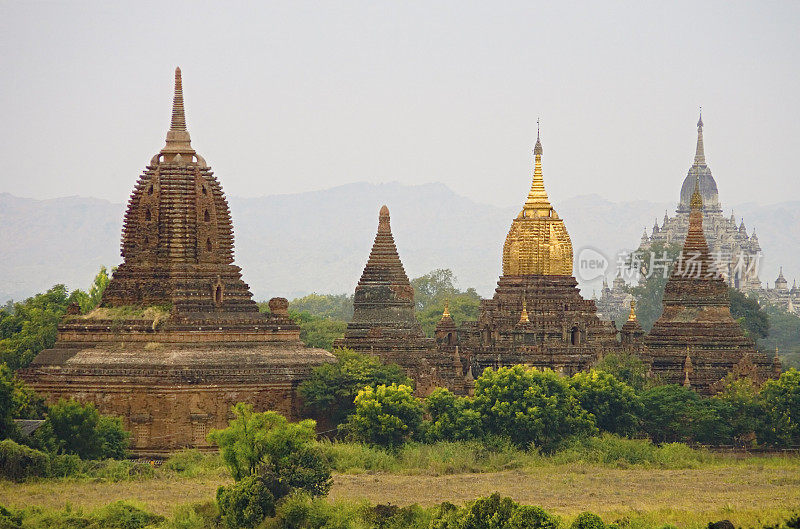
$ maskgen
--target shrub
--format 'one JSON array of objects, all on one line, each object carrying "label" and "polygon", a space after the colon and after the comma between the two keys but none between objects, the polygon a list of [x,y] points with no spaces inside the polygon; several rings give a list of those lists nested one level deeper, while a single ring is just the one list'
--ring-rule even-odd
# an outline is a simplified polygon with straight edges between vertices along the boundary
[{"label": "shrub", "polygon": [[275,518],[265,524],[265,528],[276,529],[363,529],[368,526],[364,524],[362,514],[365,508],[361,505],[345,502],[330,503],[319,499],[313,499],[304,493],[298,493],[285,498],[277,508]]},{"label": "shrub", "polygon": [[503,367],[495,370],[488,367],[476,381],[474,407],[482,416],[486,430],[509,437],[516,445],[525,447],[532,444],[549,453],[569,438],[592,435],[597,432],[593,416],[580,406],[575,391],[566,380],[550,370],[544,371],[518,365],[511,367]]},{"label": "shrub", "polygon": [[600,517],[592,513],[586,512],[581,512],[575,519],[569,529],[605,529],[606,526]]},{"label": "shrub", "polygon": [[74,454],[84,459],[99,459],[112,457],[123,458],[128,445],[129,433],[125,431],[119,418],[100,415],[92,403],[85,404],[72,400],[62,400],[50,407],[45,423],[34,433],[34,440],[37,445],[52,452]]},{"label": "shrub", "polygon": [[315,438],[315,421],[305,420],[298,423],[289,423],[286,418],[275,412],[270,411],[257,413],[253,411],[253,405],[238,403],[232,409],[235,416],[227,428],[220,430],[212,430],[208,437],[211,442],[219,446],[223,460],[229,468],[233,477],[237,481],[254,473],[263,462],[268,459],[274,463],[312,442]]},{"label": "shrub", "polygon": [[320,447],[304,446],[279,459],[273,460],[262,465],[259,469],[259,473],[269,484],[271,492],[276,499],[282,498],[295,490],[300,490],[312,496],[326,496],[332,484],[331,469]]},{"label": "shrub", "polygon": [[602,431],[624,435],[630,435],[636,432],[641,412],[641,401],[631,386],[618,380],[611,374],[601,371],[591,370],[573,375],[569,380],[569,384],[576,390],[578,400],[581,406],[595,417],[598,428]]},{"label": "shrub", "polygon": [[360,354],[348,349],[338,349],[333,352],[338,362],[331,364],[324,364],[313,369],[310,379],[301,384],[299,390],[307,408],[320,416],[329,417],[334,426],[343,423],[355,408],[354,401],[359,392],[367,386],[375,387],[382,385],[400,384],[411,386],[413,382],[400,367],[394,364],[383,364],[379,358],[370,355]]},{"label": "shrub", "polygon": [[675,385],[664,385],[651,388],[642,393],[643,412],[642,417],[642,429],[657,443],[686,441],[715,442],[726,435],[719,428],[721,422],[716,410],[710,401],[702,399],[696,392],[686,387]]},{"label": "shrub", "polygon": [[246,528],[252,528],[262,522],[264,518],[275,514],[275,499],[265,479],[257,475],[250,475],[228,486],[220,487],[217,492],[216,499],[222,522],[231,529]]},{"label": "shrub", "polygon": [[69,504],[62,510],[54,511],[43,511],[39,509],[22,510],[23,526],[34,528],[44,527],[55,529],[75,529],[82,528],[93,529],[97,528],[110,529],[143,529],[163,522],[165,517],[148,512],[133,504],[127,502],[119,501],[94,510],[87,513],[80,509],[72,509]]},{"label": "shrub", "polygon": [[760,394],[766,424],[762,429],[762,436],[767,443],[786,446],[800,442],[800,372],[796,369],[790,369],[781,374],[779,380],[770,380],[765,383]]},{"label": "shrub", "polygon": [[497,492],[488,497],[478,499],[470,503],[463,509],[458,509],[447,504],[440,506],[431,527],[435,529],[557,529],[560,525],[560,519],[550,515],[541,508],[533,506],[521,506],[508,497],[501,497]]},{"label": "shrub", "polygon": [[40,477],[47,475],[49,462],[47,454],[37,450],[19,444],[9,439],[0,441],[0,475],[5,478],[16,481],[21,481],[29,477]]},{"label": "shrub", "polygon": [[395,448],[417,435],[422,424],[423,416],[423,409],[419,400],[414,397],[410,386],[393,384],[389,386],[379,385],[376,389],[368,386],[359,392],[355,400],[356,409],[354,414],[348,419],[347,432],[355,440],[382,446]]},{"label": "shrub", "polygon": [[426,439],[430,442],[443,441],[441,440],[454,441],[475,439],[482,437],[482,422],[480,414],[472,408],[472,400],[464,397],[458,397],[445,388],[438,388],[425,399],[425,406],[431,418],[424,428]]}]

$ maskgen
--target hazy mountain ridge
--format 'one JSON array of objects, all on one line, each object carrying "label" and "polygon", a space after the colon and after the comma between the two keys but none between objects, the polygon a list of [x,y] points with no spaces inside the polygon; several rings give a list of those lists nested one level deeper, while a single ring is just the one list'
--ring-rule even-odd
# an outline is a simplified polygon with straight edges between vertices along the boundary
[{"label": "hazy mountain ridge", "polygon": [[[324,293],[352,292],[368,256],[377,226],[378,209],[385,203],[390,208],[395,239],[409,277],[419,276],[435,268],[453,268],[462,287],[475,286],[482,295],[490,295],[500,272],[502,245],[509,226],[519,206],[503,208],[474,202],[453,192],[443,184],[408,185],[355,183],[313,192],[252,198],[229,197],[234,223],[237,261],[257,300],[282,295],[290,298],[314,291]],[[0,300],[20,299],[63,282],[71,288],[86,288],[100,265],[118,265],[120,233],[125,205],[94,198],[70,197],[47,200],[26,199],[0,192]],[[613,262],[616,251],[637,246],[644,226],[650,228],[657,217],[660,223],[665,210],[674,211],[674,204],[642,201],[616,203],[592,194],[552,201],[560,216],[564,218],[576,251],[586,245],[601,251]],[[761,280],[773,283],[780,262],[789,281],[800,272],[800,200],[765,206],[749,203],[734,207],[737,217],[744,216],[749,232],[755,226],[766,257]],[[583,285],[586,297],[596,285]]]}]

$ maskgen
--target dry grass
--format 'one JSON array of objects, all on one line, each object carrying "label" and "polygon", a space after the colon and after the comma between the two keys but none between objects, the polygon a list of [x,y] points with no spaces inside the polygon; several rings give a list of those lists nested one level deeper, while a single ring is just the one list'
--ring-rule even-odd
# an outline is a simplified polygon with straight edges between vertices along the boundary
[{"label": "dry grass", "polygon": [[[765,464],[754,460],[711,467],[679,470],[644,468],[621,469],[589,464],[559,464],[502,472],[432,476],[379,473],[337,474],[330,497],[334,500],[365,499],[373,503],[434,505],[443,501],[462,503],[497,491],[522,503],[538,505],[569,520],[579,512],[587,510],[600,514],[606,521],[628,520],[628,527],[657,526],[670,522],[682,528],[703,527],[708,521],[728,518],[740,527],[756,527],[783,519],[800,505],[800,469],[797,465]],[[0,481],[0,504],[13,507],[38,505],[49,508],[61,508],[68,502],[74,506],[97,507],[121,499],[137,501],[153,512],[169,516],[178,505],[212,499],[217,488],[228,480],[218,476],[201,475],[197,477],[164,477],[139,481],[106,482],[46,480],[17,484]]]}]

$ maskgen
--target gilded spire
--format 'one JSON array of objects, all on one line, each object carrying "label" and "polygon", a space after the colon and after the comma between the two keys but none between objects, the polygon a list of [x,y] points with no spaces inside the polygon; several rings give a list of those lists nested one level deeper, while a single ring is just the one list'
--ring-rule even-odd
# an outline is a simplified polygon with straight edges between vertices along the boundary
[{"label": "gilded spire", "polygon": [[[162,149],[161,153],[165,155],[165,162],[179,161],[181,160],[188,162],[195,153],[191,146],[191,140],[186,125],[182,86],[181,70],[178,66],[175,71],[174,96],[170,129],[167,133],[166,142],[166,146]],[[183,160],[184,155],[187,159]]]},{"label": "gilded spire", "polygon": [[444,310],[442,315],[442,319],[448,318],[452,317],[451,316],[449,312],[449,300],[450,299],[446,300]]},{"label": "gilded spire", "polygon": [[694,161],[694,165],[705,165],[706,163],[704,152],[703,133],[702,107],[700,111],[700,116],[697,125],[698,135],[697,140],[696,153]]},{"label": "gilded spire", "polygon": [[699,173],[696,178],[694,191],[691,198],[690,204],[691,210],[697,209],[702,210],[703,204],[702,197],[699,189],[700,185]]},{"label": "gilded spire", "polygon": [[537,140],[534,149],[535,165],[534,170],[534,174],[530,191],[524,207],[527,216],[549,216],[552,207],[550,203],[544,186],[543,179],[542,167],[541,163],[543,151],[540,138],[539,123],[537,118]]},{"label": "gilded spire", "polygon": [[628,321],[634,322],[638,319],[637,318],[635,311],[635,307],[636,303],[635,299],[632,299],[630,303],[630,311],[628,319]]},{"label": "gilded spire", "polygon": [[522,324],[529,323],[529,317],[526,308],[526,301],[527,300],[523,299],[522,309],[520,317],[519,324]]}]

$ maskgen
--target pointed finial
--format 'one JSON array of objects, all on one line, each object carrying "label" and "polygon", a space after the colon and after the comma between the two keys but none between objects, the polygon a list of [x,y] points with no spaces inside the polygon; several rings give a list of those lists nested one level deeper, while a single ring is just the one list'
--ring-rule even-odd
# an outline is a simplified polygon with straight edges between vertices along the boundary
[{"label": "pointed finial", "polygon": [[552,208],[544,186],[541,161],[543,152],[539,131],[538,118],[537,120],[537,140],[534,148],[535,162],[534,173],[531,188],[522,213],[520,215],[529,216],[549,216]]},{"label": "pointed finial", "polygon": [[445,303],[445,305],[444,310],[442,315],[442,319],[451,317],[449,311],[449,299],[447,299]]},{"label": "pointed finial", "polygon": [[632,299],[630,303],[630,312],[629,314],[628,321],[636,321],[637,317],[636,316],[635,309],[636,303],[635,299]]},{"label": "pointed finial", "polygon": [[691,198],[690,205],[691,209],[702,209],[703,205],[702,197],[700,193],[700,177],[699,172],[696,176],[695,186],[694,191]]},{"label": "pointed finial", "polygon": [[526,299],[523,299],[522,310],[519,322],[520,324],[529,323],[529,317],[526,308]]},{"label": "pointed finial", "polygon": [[388,207],[385,205],[383,205],[380,210],[379,215],[379,222],[378,233],[391,233],[390,222],[390,216]]},{"label": "pointed finial", "polygon": [[701,107],[700,117],[697,123],[697,128],[698,134],[697,138],[696,153],[694,161],[694,165],[705,165],[706,163],[704,152],[703,130],[702,111]]},{"label": "pointed finial", "polygon": [[187,131],[185,116],[183,97],[181,71],[179,67],[176,67],[175,71],[174,94],[171,125],[170,130],[178,131]]},{"label": "pointed finial", "polygon": [[166,139],[166,145],[161,152],[164,156],[166,162],[187,163],[192,161],[192,157],[196,154],[191,145],[191,139],[186,124],[182,86],[181,70],[178,66],[175,71],[174,93],[171,123]]}]

